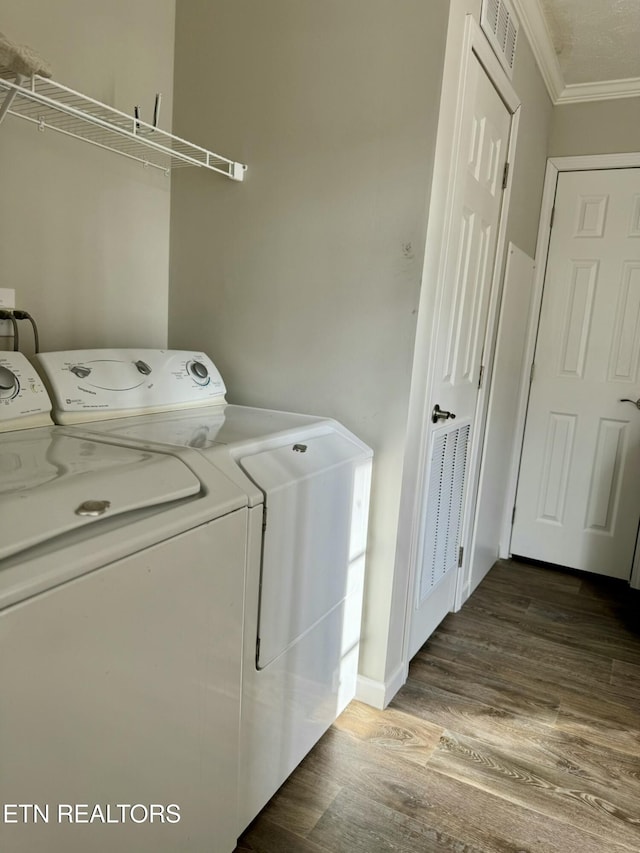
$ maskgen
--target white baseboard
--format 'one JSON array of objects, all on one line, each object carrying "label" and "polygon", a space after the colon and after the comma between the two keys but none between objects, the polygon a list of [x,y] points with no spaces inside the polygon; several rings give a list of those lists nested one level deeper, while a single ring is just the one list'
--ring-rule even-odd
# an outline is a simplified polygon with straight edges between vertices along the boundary
[{"label": "white baseboard", "polygon": [[384,682],[381,682],[358,674],[356,686],[356,699],[375,708],[382,710],[386,707],[406,681],[406,675],[404,667],[400,665],[392,677]]}]

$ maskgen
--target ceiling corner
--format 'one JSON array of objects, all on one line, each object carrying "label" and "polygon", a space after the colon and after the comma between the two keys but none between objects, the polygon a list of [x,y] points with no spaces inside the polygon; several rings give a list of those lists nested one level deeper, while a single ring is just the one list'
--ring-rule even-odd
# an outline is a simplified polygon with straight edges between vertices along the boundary
[{"label": "ceiling corner", "polygon": [[595,80],[590,82],[577,84],[566,84],[562,70],[553,46],[553,40],[541,0],[510,0],[521,27],[526,34],[553,105],[634,97],[640,96],[640,77],[611,80]]}]

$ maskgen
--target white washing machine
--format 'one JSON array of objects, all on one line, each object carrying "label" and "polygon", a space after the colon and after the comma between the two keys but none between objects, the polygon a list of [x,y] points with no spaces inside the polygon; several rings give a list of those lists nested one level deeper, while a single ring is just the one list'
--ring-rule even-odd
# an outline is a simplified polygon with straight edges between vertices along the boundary
[{"label": "white washing machine", "polygon": [[37,362],[52,394],[55,420],[107,440],[151,450],[161,447],[181,448],[224,472],[244,490],[249,507],[248,560],[244,637],[238,833],[244,829],[355,695],[359,647],[372,451],[339,423],[330,419],[230,405],[225,403],[225,386],[215,366],[204,353],[143,350],[111,351],[101,350],[41,354]]},{"label": "white washing machine", "polygon": [[5,853],[111,853],[116,850],[150,853],[183,851],[231,853],[236,845],[238,820],[235,787],[238,774],[243,609],[248,523],[247,494],[201,457],[166,447],[160,452],[108,443],[50,425],[48,395],[34,370],[19,353],[0,353],[0,817],[0,849]]}]

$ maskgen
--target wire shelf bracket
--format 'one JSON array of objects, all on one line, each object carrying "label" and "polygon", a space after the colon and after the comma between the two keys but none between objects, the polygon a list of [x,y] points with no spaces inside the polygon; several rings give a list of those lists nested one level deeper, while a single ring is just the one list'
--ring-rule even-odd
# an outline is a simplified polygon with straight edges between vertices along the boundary
[{"label": "wire shelf bracket", "polygon": [[[172,169],[187,166],[201,167],[219,173],[236,181],[243,181],[246,166],[203,148],[145,122],[136,116],[131,116],[49,79],[35,74],[30,77],[23,77],[0,67],[0,97],[4,90],[5,96],[0,106],[0,124],[7,114],[15,116],[35,124],[41,132],[49,129],[116,153],[169,174]],[[15,79],[8,79],[7,74]]]}]

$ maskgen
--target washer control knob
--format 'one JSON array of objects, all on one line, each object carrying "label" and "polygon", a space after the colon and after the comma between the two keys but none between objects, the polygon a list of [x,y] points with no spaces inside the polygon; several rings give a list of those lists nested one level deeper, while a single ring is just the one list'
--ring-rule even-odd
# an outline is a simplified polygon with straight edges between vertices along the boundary
[{"label": "washer control knob", "polygon": [[139,360],[134,363],[139,373],[143,375],[149,375],[151,372],[151,367],[147,363],[142,360]]},{"label": "washer control knob", "polygon": [[0,399],[12,399],[18,394],[20,387],[18,377],[7,367],[0,365]]},{"label": "washer control knob", "polygon": [[209,381],[209,372],[206,366],[201,362],[193,360],[188,365],[188,370],[190,374],[195,380],[197,382],[202,385],[206,385]]},{"label": "washer control knob", "polygon": [[79,378],[83,379],[87,377],[91,373],[91,369],[83,365],[75,365],[70,368],[70,372]]}]

